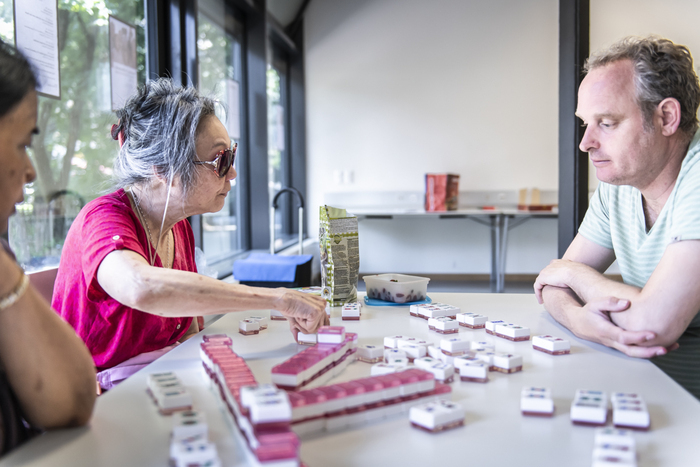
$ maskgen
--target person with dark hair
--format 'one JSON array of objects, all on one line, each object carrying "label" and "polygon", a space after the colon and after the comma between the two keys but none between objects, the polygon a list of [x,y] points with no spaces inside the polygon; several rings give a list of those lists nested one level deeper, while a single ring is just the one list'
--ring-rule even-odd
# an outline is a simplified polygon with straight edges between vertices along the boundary
[{"label": "person with dark hair", "polygon": [[[95,399],[95,372],[89,352],[71,328],[52,311],[49,305],[29,283],[27,277],[16,262],[7,242],[0,236],[0,348],[0,455],[19,445],[37,430],[82,425],[90,419]],[[36,174],[25,149],[31,145],[32,135],[37,132],[37,105],[36,80],[27,60],[15,49],[0,40],[0,235],[7,232],[9,218],[14,212],[16,203],[22,202],[24,185],[34,180]]]},{"label": "person with dark hair", "polygon": [[225,127],[215,115],[215,101],[201,95],[192,87],[178,87],[170,79],[162,78],[147,82],[117,113],[118,123],[112,127],[112,136],[119,141],[120,149],[115,162],[116,191],[88,203],[72,224],[63,249],[54,291],[53,306],[87,344],[99,371],[98,380],[103,388],[109,388],[198,331],[196,316],[254,309],[276,309],[286,315],[295,338],[298,332],[312,333],[328,322],[324,299],[284,288],[272,289],[230,284],[196,274],[193,232],[186,217],[221,210],[236,174],[233,166],[237,146],[231,142]]},{"label": "person with dark hair", "polygon": [[[609,346],[634,357],[648,358],[696,397],[700,398],[700,286],[700,138],[697,113],[700,102],[700,87],[689,49],[667,39],[651,36],[646,38],[629,37],[590,57],[586,66],[587,73],[580,86],[577,113],[586,129],[579,148],[588,153],[600,181],[578,233],[561,260],[555,260],[541,272],[535,283],[536,296],[554,318],[580,337]],[[617,259],[624,284],[608,279],[602,274]]]}]

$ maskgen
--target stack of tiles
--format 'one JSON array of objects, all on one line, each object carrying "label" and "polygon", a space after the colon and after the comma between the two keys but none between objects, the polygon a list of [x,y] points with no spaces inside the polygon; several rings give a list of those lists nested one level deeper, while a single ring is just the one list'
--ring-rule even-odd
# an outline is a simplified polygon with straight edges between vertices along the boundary
[{"label": "stack of tiles", "polygon": [[362,307],[360,303],[354,302],[352,303],[346,303],[342,308],[341,314],[342,320],[360,320],[361,312]]},{"label": "stack of tiles", "polygon": [[455,320],[451,318],[447,317],[441,317],[437,318],[429,318],[428,323],[430,330],[435,331],[441,334],[451,334],[459,332],[459,323]]},{"label": "stack of tiles", "polygon": [[239,321],[239,333],[246,336],[250,335],[254,335],[258,334],[261,329],[260,322],[255,319],[244,319]]},{"label": "stack of tiles", "polygon": [[297,342],[298,344],[307,345],[313,345],[317,343],[317,334],[315,333],[311,334],[307,334],[300,332],[298,332],[297,337]]},{"label": "stack of tiles", "polygon": [[650,426],[650,416],[646,405],[642,398],[637,394],[625,393],[614,393],[611,398],[613,411],[613,424],[619,428],[627,428],[639,430],[648,430]]},{"label": "stack of tiles", "polygon": [[357,350],[357,360],[359,360],[368,363],[376,363],[384,361],[384,348],[378,346],[372,345],[360,345]]},{"label": "stack of tiles", "polygon": [[570,411],[570,417],[573,423],[577,425],[602,426],[606,424],[608,412],[607,400],[607,396],[605,392],[601,391],[581,390],[577,390]]},{"label": "stack of tiles", "polygon": [[470,342],[466,337],[453,337],[440,340],[440,348],[443,353],[450,356],[458,356],[463,355],[469,351],[471,347]]},{"label": "stack of tiles", "polygon": [[434,433],[458,427],[464,425],[465,411],[462,406],[450,401],[440,400],[435,402],[431,402],[410,408],[409,417],[412,426],[429,432]]},{"label": "stack of tiles", "polygon": [[485,330],[487,334],[494,335],[495,333],[495,327],[498,325],[505,324],[509,324],[504,321],[500,320],[489,320],[491,321],[486,321],[485,326]]},{"label": "stack of tiles", "polygon": [[192,399],[191,395],[173,372],[166,372],[164,373],[154,373],[149,375],[148,380],[148,392],[156,403],[161,414],[168,415],[178,411],[187,410],[191,410],[192,406]]},{"label": "stack of tiles", "polygon": [[319,432],[336,430],[408,412],[411,407],[444,397],[451,392],[450,386],[435,382],[432,374],[418,369],[411,369],[402,372],[355,380],[309,390],[288,393],[292,409],[292,428],[300,435]]},{"label": "stack of tiles", "polygon": [[513,354],[497,352],[492,356],[492,367],[494,371],[508,374],[521,371],[523,362],[522,356]]},{"label": "stack of tiles", "polygon": [[[342,327],[322,327],[319,331],[318,337],[319,343],[300,352],[272,369],[272,382],[279,387],[288,390],[298,390],[310,384],[321,385],[342,372],[348,364],[354,360],[357,347],[357,335],[353,333],[345,333]],[[336,342],[342,338],[342,342]]]},{"label": "stack of tiles", "polygon": [[526,327],[508,323],[504,324],[497,324],[495,327],[494,332],[497,337],[500,337],[508,340],[517,342],[521,341],[525,341],[530,339],[530,329]]},{"label": "stack of tiles", "polygon": [[550,389],[546,388],[526,387],[521,390],[521,411],[523,415],[532,416],[552,417],[554,413],[554,407]]},{"label": "stack of tiles", "polygon": [[247,440],[250,450],[259,463],[284,467],[299,467],[299,438],[290,430],[291,411],[287,394],[271,385],[259,386],[244,360],[233,352],[228,342],[218,337],[213,339],[211,337],[201,344],[200,352],[206,374],[210,377],[215,391],[219,394],[229,413]]},{"label": "stack of tiles", "polygon": [[474,313],[459,313],[456,318],[459,324],[459,325],[473,329],[483,329],[488,319],[486,316]]},{"label": "stack of tiles", "polygon": [[425,304],[411,305],[409,310],[410,316],[418,317],[427,320],[430,318],[447,317],[454,319],[456,319],[456,315],[462,311],[457,307],[451,305],[440,303],[434,303],[430,304]]},{"label": "stack of tiles", "polygon": [[634,439],[629,431],[612,428],[597,428],[595,436],[592,467],[636,467],[636,444]]},{"label": "stack of tiles", "polygon": [[472,356],[461,356],[454,359],[454,365],[455,369],[460,375],[460,380],[468,382],[475,382],[484,383],[488,382],[488,377],[489,365],[477,358]]},{"label": "stack of tiles", "polygon": [[205,417],[203,413],[191,411],[185,411],[173,414],[173,426],[170,451],[171,465],[178,467],[187,467],[194,465],[217,467],[221,465],[215,445],[208,441],[208,429]]},{"label": "stack of tiles", "polygon": [[543,335],[539,336],[533,336],[532,343],[534,349],[552,355],[562,355],[570,353],[570,344],[568,340],[548,335]]}]

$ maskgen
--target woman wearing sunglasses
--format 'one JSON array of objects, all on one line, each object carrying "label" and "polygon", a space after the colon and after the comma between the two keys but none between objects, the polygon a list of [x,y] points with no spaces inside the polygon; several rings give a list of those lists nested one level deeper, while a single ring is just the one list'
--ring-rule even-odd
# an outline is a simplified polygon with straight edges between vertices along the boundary
[{"label": "woman wearing sunglasses", "polygon": [[233,166],[237,146],[231,142],[225,127],[215,115],[215,101],[200,95],[194,88],[175,86],[169,78],[149,81],[117,112],[118,122],[112,129],[112,136],[121,143],[114,170],[117,190],[87,204],[72,225],[65,242],[54,290],[53,306],[75,329],[92,353],[101,386],[106,389],[198,331],[196,316],[254,309],[277,309],[288,318],[293,334],[313,332],[327,322],[324,299],[285,289],[255,288],[229,284],[196,274],[193,232],[186,217],[221,210],[236,173]]}]

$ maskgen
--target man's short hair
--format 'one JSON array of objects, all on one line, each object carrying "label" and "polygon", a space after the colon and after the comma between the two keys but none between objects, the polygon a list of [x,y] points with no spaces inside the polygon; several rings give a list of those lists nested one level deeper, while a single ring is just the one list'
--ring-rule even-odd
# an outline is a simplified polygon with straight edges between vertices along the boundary
[{"label": "man's short hair", "polygon": [[652,35],[643,38],[631,36],[625,38],[605,49],[592,54],[587,60],[584,66],[584,73],[620,60],[629,60],[634,64],[636,97],[645,121],[645,128],[649,129],[653,128],[652,120],[654,112],[662,100],[671,97],[679,101],[681,108],[681,121],[678,128],[691,138],[698,128],[697,110],[700,103],[700,85],[694,69],[692,55],[686,46],[676,44],[667,39]]}]

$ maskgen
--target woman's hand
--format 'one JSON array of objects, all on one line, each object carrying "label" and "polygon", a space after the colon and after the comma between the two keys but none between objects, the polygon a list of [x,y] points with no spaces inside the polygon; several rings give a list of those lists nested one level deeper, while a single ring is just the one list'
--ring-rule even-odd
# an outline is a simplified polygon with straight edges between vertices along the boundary
[{"label": "woman's hand", "polygon": [[322,297],[291,290],[287,289],[278,289],[281,294],[278,300],[279,305],[276,307],[290,322],[290,328],[296,340],[298,331],[308,334],[315,333],[319,327],[329,324],[329,319],[325,312],[326,302]]}]

